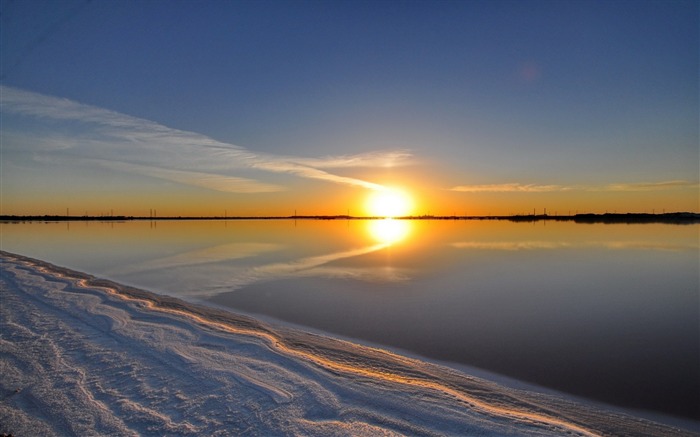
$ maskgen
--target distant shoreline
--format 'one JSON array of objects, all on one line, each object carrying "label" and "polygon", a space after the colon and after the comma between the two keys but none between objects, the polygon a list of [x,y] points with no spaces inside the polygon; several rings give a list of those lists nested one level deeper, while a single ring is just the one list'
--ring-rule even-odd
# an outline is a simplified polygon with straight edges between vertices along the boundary
[{"label": "distant shoreline", "polygon": [[674,212],[672,213],[653,214],[645,213],[615,213],[595,214],[591,213],[570,215],[549,215],[545,214],[533,215],[485,216],[455,216],[429,215],[394,217],[335,215],[303,215],[281,216],[170,216],[156,217],[111,215],[107,216],[77,216],[55,215],[0,215],[0,222],[30,222],[97,221],[105,222],[134,221],[181,221],[204,220],[380,220],[390,218],[398,220],[505,220],[517,222],[556,221],[572,221],[578,223],[638,223],[642,224],[653,223],[684,224],[693,224],[700,223],[700,214],[688,212]]}]

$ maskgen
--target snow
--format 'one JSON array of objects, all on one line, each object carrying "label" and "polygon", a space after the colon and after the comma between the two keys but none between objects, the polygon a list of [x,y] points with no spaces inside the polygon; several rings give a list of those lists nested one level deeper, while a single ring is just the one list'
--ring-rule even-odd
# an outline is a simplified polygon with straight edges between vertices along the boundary
[{"label": "snow", "polygon": [[382,350],[285,327],[268,325],[252,318],[139,290],[7,252],[0,252],[0,433],[49,436],[210,435],[506,435],[531,436],[558,435],[694,435],[687,431],[552,395],[508,388],[449,368]]}]

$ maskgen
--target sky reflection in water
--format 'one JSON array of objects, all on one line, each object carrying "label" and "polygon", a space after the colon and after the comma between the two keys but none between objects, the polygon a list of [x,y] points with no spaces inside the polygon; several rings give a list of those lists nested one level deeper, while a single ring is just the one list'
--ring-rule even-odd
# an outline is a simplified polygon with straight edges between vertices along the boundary
[{"label": "sky reflection in water", "polygon": [[424,356],[471,365],[579,395],[628,406],[696,417],[700,384],[700,322],[698,306],[698,225],[584,225],[560,222],[515,223],[500,221],[432,221],[379,220],[375,221],[241,221],[2,224],[2,248],[141,287],[190,299],[196,299],[415,352]]}]

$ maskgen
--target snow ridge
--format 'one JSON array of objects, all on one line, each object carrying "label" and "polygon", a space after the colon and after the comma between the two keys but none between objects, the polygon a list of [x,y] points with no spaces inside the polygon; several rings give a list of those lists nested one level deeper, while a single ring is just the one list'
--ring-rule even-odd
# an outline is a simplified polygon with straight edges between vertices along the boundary
[{"label": "snow ridge", "polygon": [[254,319],[139,290],[7,252],[0,252],[0,432],[22,435],[120,435],[532,435],[693,435],[675,428],[542,394],[509,389],[450,369],[376,349],[287,328],[269,326]]}]

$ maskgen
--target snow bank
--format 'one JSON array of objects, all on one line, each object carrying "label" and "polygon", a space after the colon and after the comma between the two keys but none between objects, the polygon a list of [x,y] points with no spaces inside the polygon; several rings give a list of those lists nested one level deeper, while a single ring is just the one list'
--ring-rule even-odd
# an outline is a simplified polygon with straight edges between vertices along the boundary
[{"label": "snow bank", "polygon": [[269,326],[254,319],[146,292],[10,253],[0,251],[0,433],[23,435],[244,435],[562,435],[692,435],[679,429],[551,396],[506,388],[447,368],[376,349],[286,328]]}]

